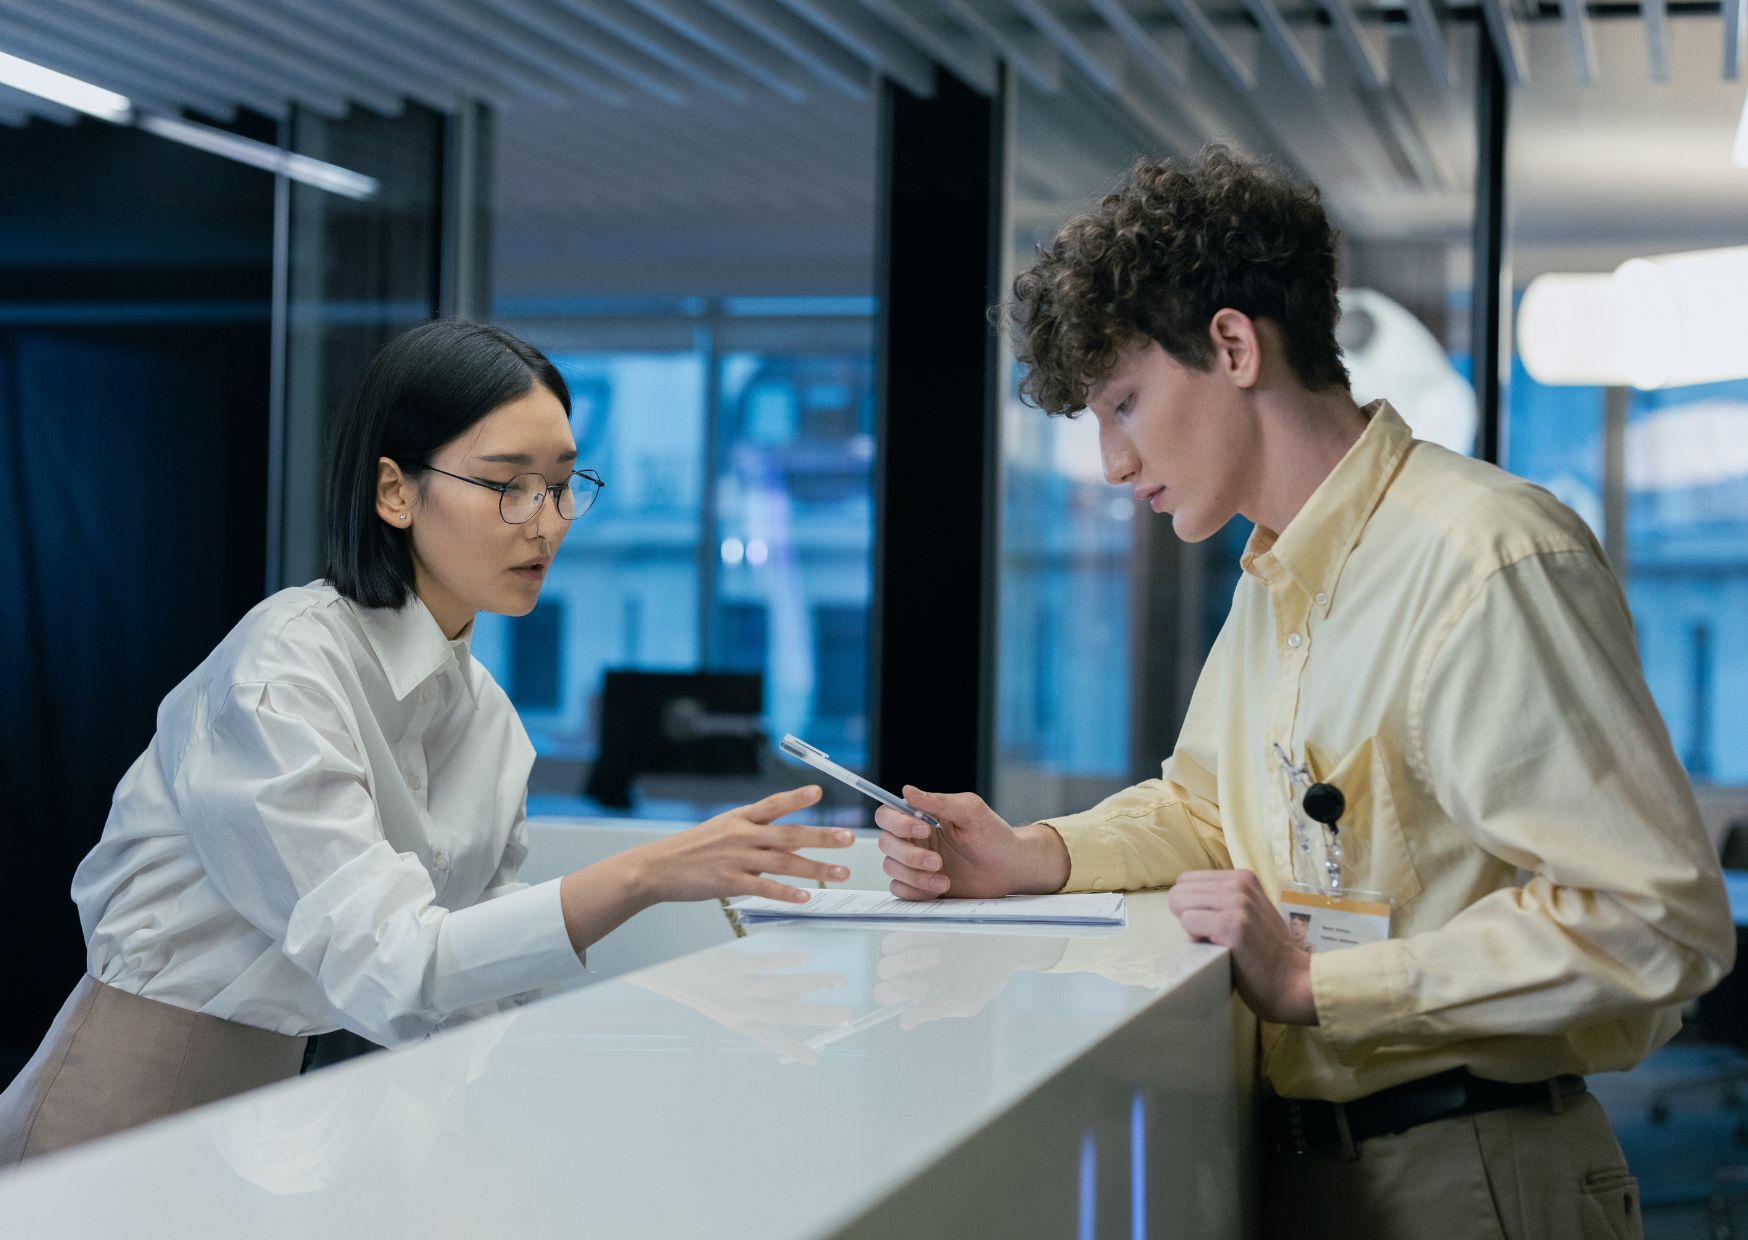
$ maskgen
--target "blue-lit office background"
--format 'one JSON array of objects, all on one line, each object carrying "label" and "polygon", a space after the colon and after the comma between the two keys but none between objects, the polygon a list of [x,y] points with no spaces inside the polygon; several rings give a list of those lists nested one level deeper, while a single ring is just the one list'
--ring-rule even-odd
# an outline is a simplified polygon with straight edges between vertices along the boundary
[{"label": "blue-lit office background", "polygon": [[[1730,160],[1745,89],[1718,5],[1679,6],[1649,23],[1634,5],[1513,9],[1504,34],[1472,4],[1429,5],[1430,28],[1395,6],[1293,6],[1206,5],[1214,34],[1188,40],[1165,4],[768,3],[567,5],[521,0],[479,8],[412,1],[399,22],[355,3],[95,2],[73,11],[0,0],[0,47],[251,140],[327,160],[376,178],[376,196],[354,200],[0,89],[0,495],[11,535],[1,542],[1,811],[12,891],[0,930],[41,950],[18,974],[4,1073],[30,1048],[79,969],[78,927],[64,893],[72,868],[101,828],[111,788],[150,735],[154,705],[264,591],[318,574],[324,420],[375,348],[402,328],[441,312],[493,316],[548,350],[573,387],[581,455],[608,480],[601,502],[573,532],[537,610],[522,620],[481,617],[474,648],[516,700],[541,756],[530,803],[537,813],[598,814],[581,790],[600,746],[602,673],[616,668],[757,673],[770,734],[794,731],[854,766],[876,758],[881,617],[874,556],[894,513],[880,505],[882,365],[883,207],[889,200],[881,83],[924,97],[943,70],[994,104],[1001,139],[995,268],[1003,282],[1138,153],[1185,153],[1212,139],[1278,158],[1318,180],[1344,241],[1342,336],[1360,399],[1387,395],[1423,436],[1469,451],[1486,416],[1473,387],[1482,81],[1489,56],[1505,75],[1505,299],[1545,272],[1607,272],[1633,256],[1748,243],[1748,171]],[[991,757],[985,794],[1015,820],[1080,807],[1158,766],[1232,591],[1243,528],[1190,548],[1102,480],[1092,427],[1021,408],[1007,356],[997,368],[992,597],[981,615],[993,677],[987,716],[960,702]],[[1647,391],[1539,384],[1513,359],[1497,417],[1502,463],[1556,492],[1590,521],[1620,568],[1653,692],[1717,837],[1748,810],[1748,448],[1748,382]],[[711,788],[653,781],[637,790],[632,812],[670,816],[711,801]],[[902,502],[922,512],[981,477],[945,456]],[[904,586],[903,606],[985,606],[968,579]],[[1674,1167],[1664,1182],[1669,1219],[1693,1207],[1697,1171]],[[945,401],[914,413],[953,427],[983,411]],[[717,789],[722,797],[789,778],[775,759],[759,779]],[[1662,1156],[1651,1132],[1634,1156]]]}]

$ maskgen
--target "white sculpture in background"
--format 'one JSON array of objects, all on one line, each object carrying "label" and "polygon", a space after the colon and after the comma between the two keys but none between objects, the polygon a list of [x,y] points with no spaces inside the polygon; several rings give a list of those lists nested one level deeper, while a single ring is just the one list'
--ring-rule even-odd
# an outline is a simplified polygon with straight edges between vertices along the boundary
[{"label": "white sculpture in background", "polygon": [[1351,378],[1352,395],[1362,405],[1381,397],[1387,399],[1420,438],[1468,455],[1473,451],[1478,421],[1474,389],[1452,364],[1442,344],[1424,324],[1403,306],[1376,290],[1352,287],[1339,292],[1342,315],[1336,331]]}]

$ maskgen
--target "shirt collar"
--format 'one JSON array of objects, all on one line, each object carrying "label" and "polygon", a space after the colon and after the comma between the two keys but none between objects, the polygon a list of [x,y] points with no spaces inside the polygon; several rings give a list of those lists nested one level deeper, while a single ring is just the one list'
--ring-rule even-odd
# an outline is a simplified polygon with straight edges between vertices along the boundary
[{"label": "shirt collar", "polygon": [[1240,564],[1245,572],[1266,582],[1284,571],[1308,594],[1331,591],[1340,571],[1413,443],[1412,432],[1387,401],[1377,400],[1360,410],[1368,421],[1365,430],[1280,534],[1259,525],[1252,532]]},{"label": "shirt collar", "polygon": [[409,592],[408,602],[399,609],[371,608],[351,604],[362,632],[377,657],[397,702],[406,699],[414,690],[454,662],[471,699],[474,695],[470,649],[473,626],[472,620],[455,640],[448,639],[417,593]]}]

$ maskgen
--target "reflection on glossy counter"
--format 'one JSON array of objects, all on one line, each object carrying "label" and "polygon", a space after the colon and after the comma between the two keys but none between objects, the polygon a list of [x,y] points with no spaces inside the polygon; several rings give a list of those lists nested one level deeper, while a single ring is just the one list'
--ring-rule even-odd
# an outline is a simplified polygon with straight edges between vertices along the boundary
[{"label": "reflection on glossy counter", "polygon": [[352,1063],[37,1162],[0,1177],[0,1214],[7,1237],[115,1234],[135,1237],[578,1236],[674,1237],[1236,1235],[1237,1140],[1231,1004],[1224,952],[1187,941],[1158,894],[1132,896],[1127,929],[1078,934],[775,923],[734,942],[449,1031],[417,1047]]}]

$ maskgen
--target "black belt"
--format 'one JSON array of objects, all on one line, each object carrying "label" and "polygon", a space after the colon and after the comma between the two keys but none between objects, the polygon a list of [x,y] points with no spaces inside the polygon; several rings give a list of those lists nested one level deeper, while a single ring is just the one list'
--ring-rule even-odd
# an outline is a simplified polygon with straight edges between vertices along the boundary
[{"label": "black belt", "polygon": [[1558,1111],[1565,1099],[1587,1092],[1587,1084],[1582,1076],[1566,1075],[1531,1083],[1502,1083],[1474,1076],[1463,1068],[1381,1090],[1347,1103],[1269,1098],[1264,1115],[1267,1134],[1277,1152],[1325,1154],[1343,1152],[1356,1157],[1358,1143],[1374,1137],[1397,1134],[1428,1122],[1540,1102]]}]

